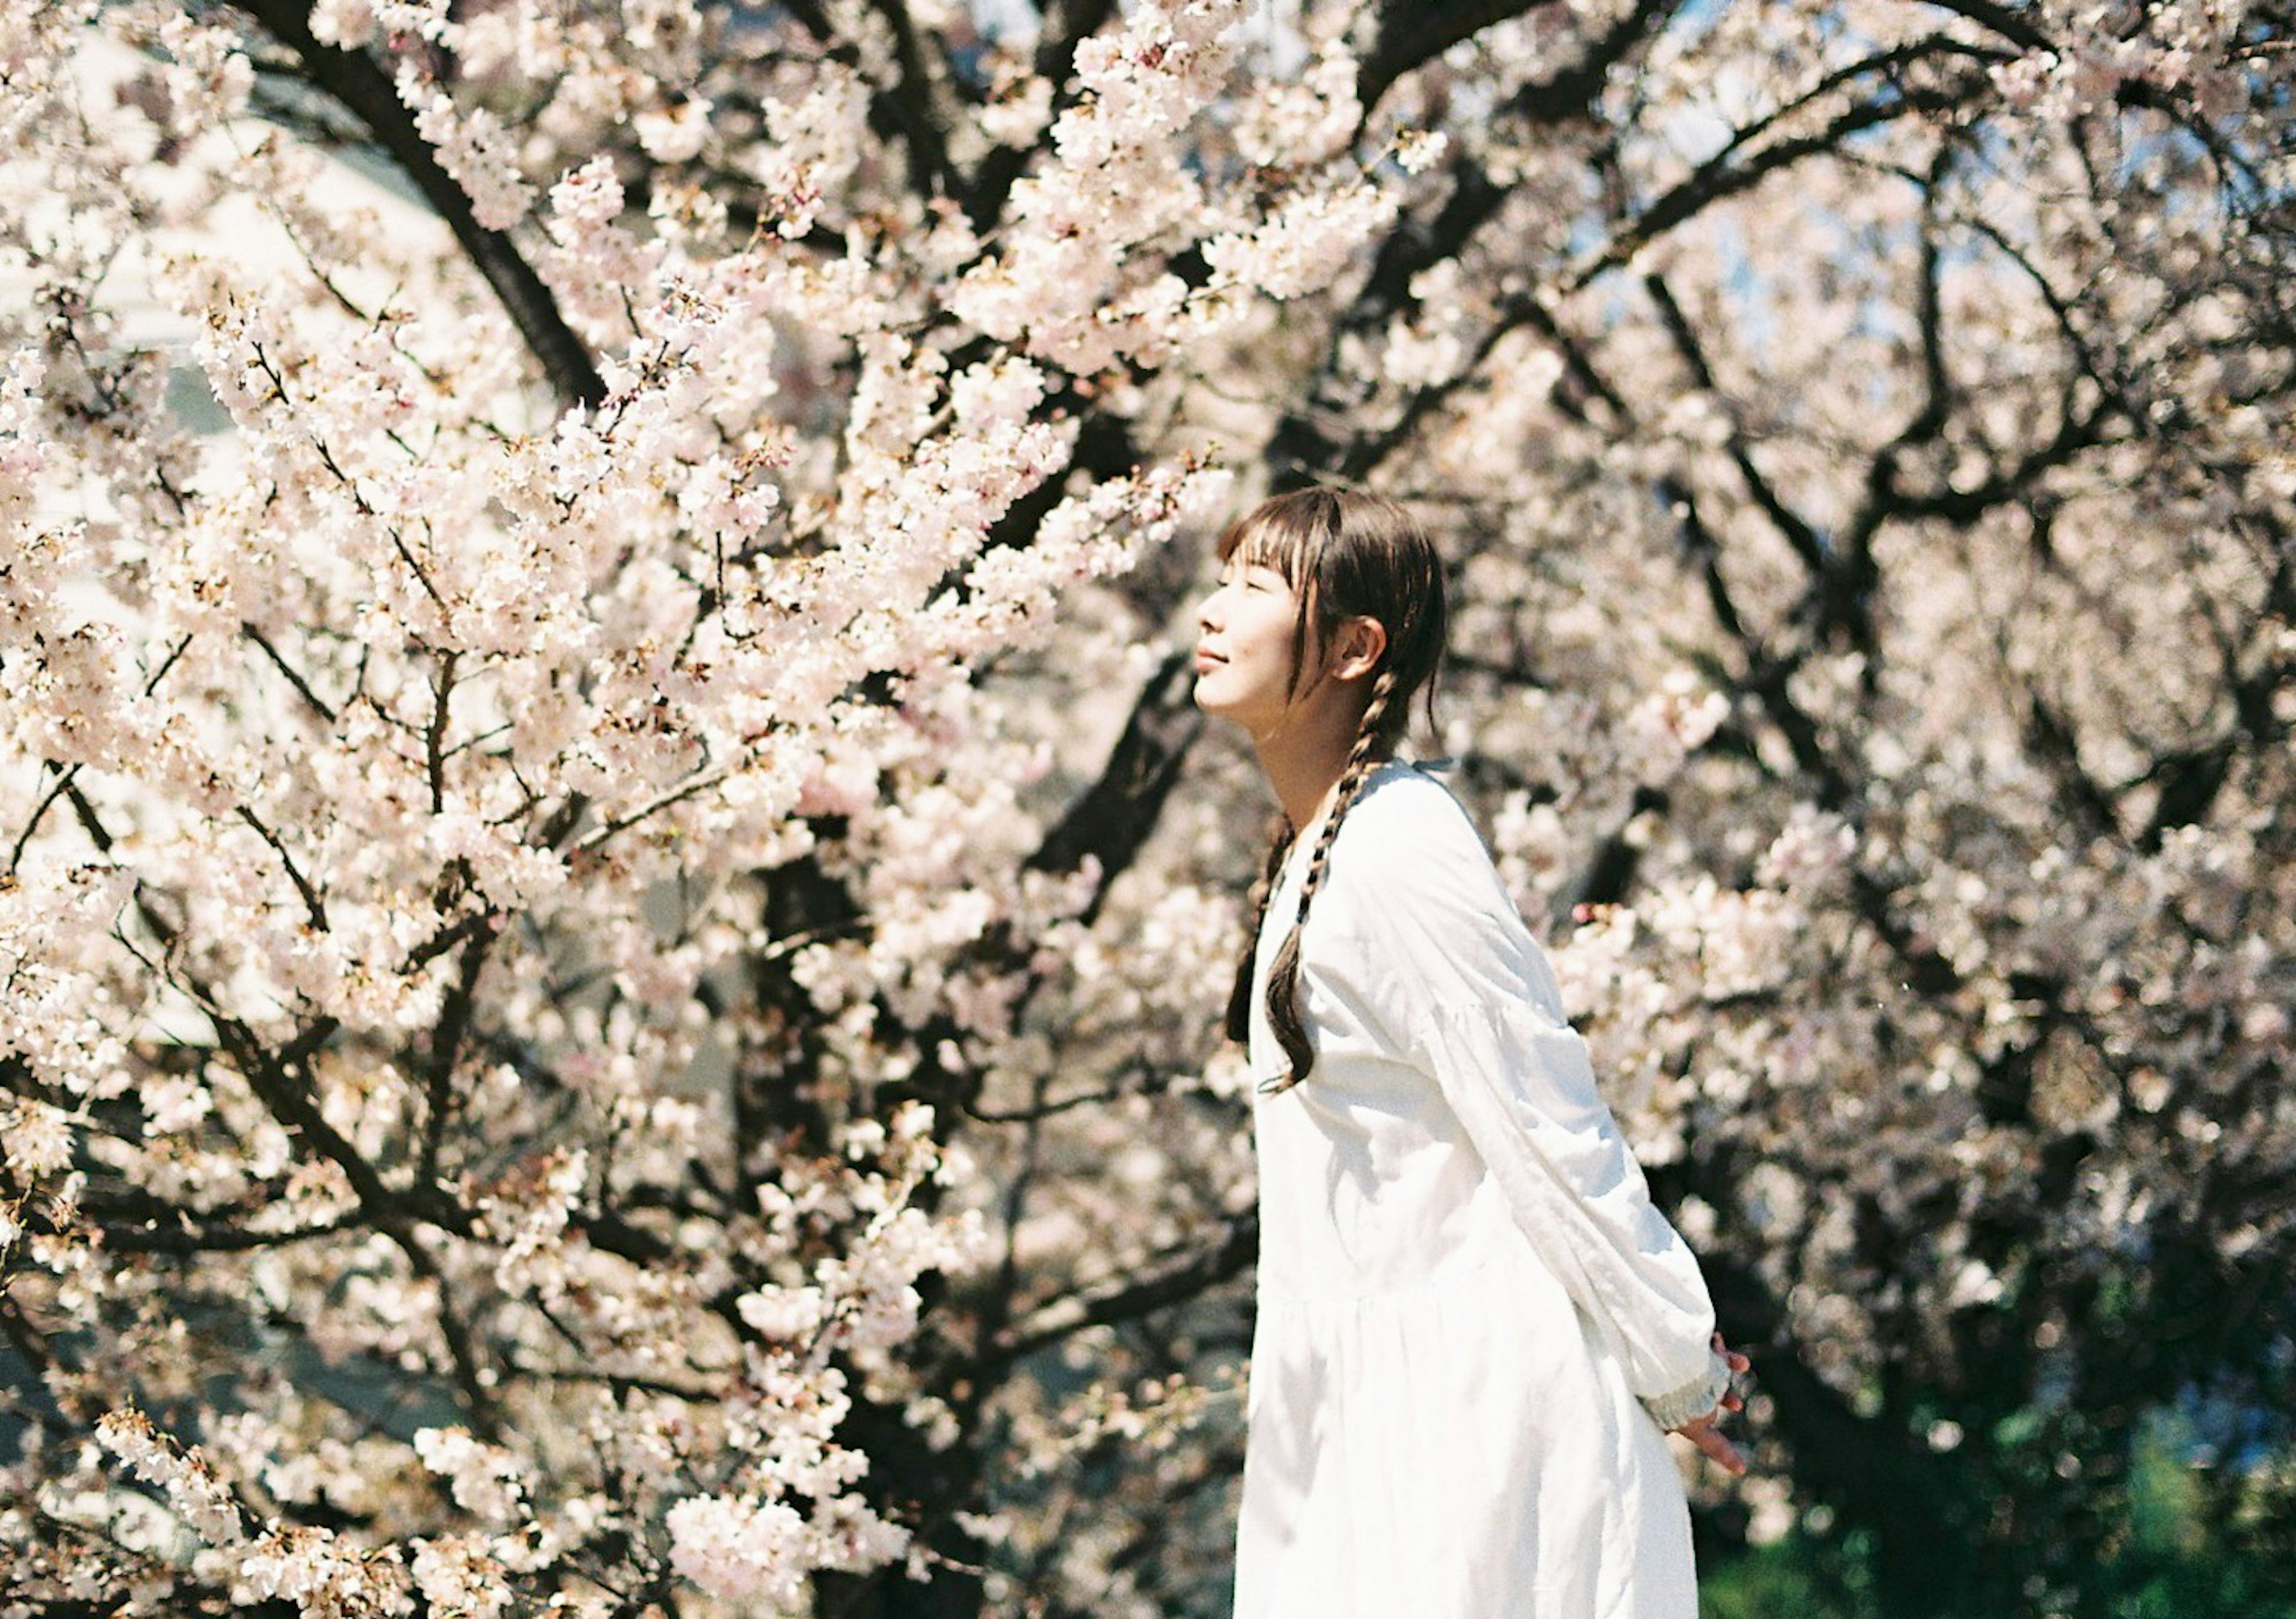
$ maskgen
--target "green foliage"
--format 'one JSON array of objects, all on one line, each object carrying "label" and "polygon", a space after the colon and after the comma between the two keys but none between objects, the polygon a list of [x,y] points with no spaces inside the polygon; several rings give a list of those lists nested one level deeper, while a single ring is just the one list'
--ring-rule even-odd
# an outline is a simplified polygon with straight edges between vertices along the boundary
[{"label": "green foliage", "polygon": [[[1886,1587],[1877,1567],[1875,1541],[1862,1529],[1832,1536],[1803,1532],[1710,1566],[1702,1583],[1702,1619],[1880,1619],[1889,1614],[1922,1614],[1940,1619],[2296,1619],[2296,1570],[2273,1553],[2274,1540],[2260,1530],[2286,1524],[2285,1455],[2274,1466],[2250,1456],[2230,1477],[2203,1463],[2208,1452],[2195,1444],[2193,1423],[2182,1412],[2156,1412],[2143,1423],[2128,1459],[2124,1515],[2108,1529],[2114,1553],[2090,1565],[2070,1586],[2039,1578],[2009,1607],[1992,1598],[1965,1599],[1903,1572]],[[1939,1568],[1948,1569],[1959,1560],[1942,1548]]]},{"label": "green foliage", "polygon": [[1707,1574],[1701,1586],[1701,1610],[1703,1619],[1878,1619],[1878,1608],[1873,1604],[1864,1549],[1798,1535],[1774,1545],[1754,1549]]}]

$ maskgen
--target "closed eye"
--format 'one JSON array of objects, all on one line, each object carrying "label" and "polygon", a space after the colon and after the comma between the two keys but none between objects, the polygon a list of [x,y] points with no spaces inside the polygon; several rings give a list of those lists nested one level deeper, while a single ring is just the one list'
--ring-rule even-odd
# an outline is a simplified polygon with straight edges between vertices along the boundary
[{"label": "closed eye", "polygon": [[1292,587],[1281,570],[1267,563],[1250,563],[1232,555],[1223,565],[1218,577],[1218,584],[1223,588],[1238,588],[1259,592],[1287,593]]}]

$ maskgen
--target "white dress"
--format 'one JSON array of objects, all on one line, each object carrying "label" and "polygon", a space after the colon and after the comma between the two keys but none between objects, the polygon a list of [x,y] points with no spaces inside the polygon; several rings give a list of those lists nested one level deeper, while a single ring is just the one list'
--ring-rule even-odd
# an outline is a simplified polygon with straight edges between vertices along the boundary
[{"label": "white dress", "polygon": [[[1660,1426],[1711,1409],[1729,1375],[1710,1345],[1713,1312],[1693,1256],[1661,1214],[1595,1086],[1584,1044],[1566,1023],[1556,983],[1462,807],[1423,772],[1395,763],[1378,768],[1342,821],[1303,935],[1300,1007],[1318,1058],[1302,1084],[1256,1100],[1261,1241],[1234,1619],[1695,1619],[1696,1594],[1684,1493]],[[1265,1019],[1265,976],[1295,910],[1313,827],[1283,872],[1258,944],[1249,1056],[1256,1079],[1282,1074],[1284,1059]]]}]

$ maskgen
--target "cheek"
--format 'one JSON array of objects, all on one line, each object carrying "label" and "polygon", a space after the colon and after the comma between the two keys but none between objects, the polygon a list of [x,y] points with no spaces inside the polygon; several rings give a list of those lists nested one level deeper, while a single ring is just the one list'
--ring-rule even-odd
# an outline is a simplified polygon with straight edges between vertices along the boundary
[{"label": "cheek", "polygon": [[1263,601],[1257,605],[1252,625],[1255,642],[1290,659],[1298,627],[1297,615],[1291,604],[1278,598]]}]

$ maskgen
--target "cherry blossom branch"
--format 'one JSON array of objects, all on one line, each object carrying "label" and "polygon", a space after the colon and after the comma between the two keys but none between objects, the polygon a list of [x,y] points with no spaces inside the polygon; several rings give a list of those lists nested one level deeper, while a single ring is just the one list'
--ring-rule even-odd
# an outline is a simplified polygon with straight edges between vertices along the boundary
[{"label": "cherry blossom branch", "polygon": [[615,818],[594,827],[576,842],[571,851],[577,856],[593,853],[613,838],[664,810],[729,780],[745,768],[749,761],[738,760],[699,772],[638,804]]},{"label": "cherry blossom branch", "polygon": [[[1821,728],[1793,694],[1790,679],[1805,653],[1773,654],[1737,608],[1719,565],[1719,545],[1701,517],[1695,494],[1684,486],[1669,482],[1659,491],[1677,514],[1685,553],[1700,565],[1710,608],[1719,627],[1742,649],[1747,665],[1736,677],[1742,688],[1754,695],[1788,744],[1798,768],[1813,780],[1816,802],[1831,811],[1852,810],[1862,794],[1852,776],[1824,744]],[[1858,867],[1849,875],[1859,913],[1905,965],[1906,986],[1928,995],[1947,996],[1962,985],[1962,974],[1897,914],[1891,886]]]},{"label": "cherry blossom branch", "polygon": [[2093,837],[2124,837],[2116,801],[2082,766],[2075,731],[2031,681],[2025,685],[2026,712],[2024,732],[2030,749],[2055,778],[2059,801],[2065,806],[2069,818]]},{"label": "cherry blossom branch", "polygon": [[[1039,32],[1032,64],[1035,76],[1054,87],[1054,117],[1074,103],[1067,87],[1079,44],[1099,31],[1119,10],[1117,0],[1046,0],[1039,5]],[[995,227],[1001,218],[1013,185],[1026,170],[1034,149],[1013,145],[996,145],[978,166],[965,201],[977,230],[986,233]]]},{"label": "cherry blossom branch", "polygon": [[[1685,177],[1626,220],[1604,244],[1584,258],[1564,284],[1574,293],[1628,262],[1644,247],[1683,225],[1714,203],[1749,192],[1770,176],[1812,157],[1834,154],[1857,135],[1914,116],[1948,112],[1980,95],[1988,86],[1987,70],[2001,57],[1955,41],[1927,38],[1827,73],[1801,95],[1737,130],[1723,146]],[[1880,75],[1881,94],[1851,103],[1808,135],[1763,139],[1806,107],[1860,79]],[[1951,70],[1928,86],[1906,86],[1898,76],[1906,66],[1933,62]]]},{"label": "cherry blossom branch", "polygon": [[491,915],[476,918],[461,948],[455,979],[448,992],[432,1032],[430,1049],[422,1068],[425,1114],[418,1170],[419,1185],[436,1184],[439,1162],[452,1107],[452,1081],[473,1019],[480,978],[489,949],[496,934],[496,919]]},{"label": "cherry blossom branch", "polygon": [[292,667],[267,637],[253,625],[242,623],[240,632],[256,645],[281,675],[284,678],[316,716],[332,726],[336,720],[335,711],[319,697],[305,678]]},{"label": "cherry blossom branch", "polygon": [[[1812,574],[1822,574],[1828,565],[1825,546],[1811,525],[1784,504],[1754,462],[1747,435],[1733,410],[1726,448],[1758,506]],[[1697,388],[1718,399],[1722,397],[1717,380],[1688,318],[1661,274],[1652,273],[1642,283],[1661,316],[1661,322]]]},{"label": "cherry blossom branch", "polygon": [[282,866],[304,903],[308,920],[315,931],[324,933],[331,931],[323,900],[278,835],[248,805],[236,806],[235,813],[240,820],[253,830],[278,857]]},{"label": "cherry blossom branch", "polygon": [[[1534,9],[1531,0],[1385,0],[1376,7],[1376,29],[1372,47],[1365,56],[1357,83],[1357,96],[1366,122],[1390,88],[1402,77],[1475,34]],[[1682,0],[1637,0],[1632,11],[1597,45],[1589,45],[1588,57],[1598,55],[1609,44],[1639,38],[1653,34]],[[1583,69],[1565,70],[1578,77]]]},{"label": "cherry blossom branch", "polygon": [[1124,1278],[1069,1294],[1005,1331],[981,1351],[975,1362],[984,1376],[1001,1376],[1009,1368],[1092,1327],[1111,1325],[1149,1315],[1242,1273],[1257,1258],[1259,1224],[1255,1212],[1230,1217],[1214,1245],[1198,1250],[1152,1274]]},{"label": "cherry blossom branch", "polygon": [[[1347,381],[1341,357],[1349,341],[1378,333],[1412,302],[1410,288],[1415,277],[1436,264],[1458,257],[1488,227],[1515,191],[1496,181],[1464,146],[1446,171],[1451,185],[1431,220],[1390,233],[1381,242],[1372,267],[1352,303],[1334,326],[1301,403],[1289,411],[1270,437],[1268,455],[1287,477],[1332,476],[1357,481],[1412,432],[1444,394],[1418,390],[1398,423],[1374,439],[1341,441],[1326,426],[1362,404],[1357,386]],[[1528,80],[1502,111],[1541,127],[1554,127],[1587,117],[1613,70],[1658,30],[1660,12],[1673,0],[1639,0],[1634,9],[1587,45],[1577,60],[1546,78]],[[1385,88],[1369,62],[1359,76],[1357,95],[1365,122]],[[1412,8],[1395,4],[1384,12],[1382,24]],[[1477,354],[1478,364],[1498,337],[1495,332]],[[1459,7],[1463,18],[1477,8]]]},{"label": "cherry blossom branch", "polygon": [[1994,0],[1927,0],[1931,4],[1979,23],[2024,50],[2039,50],[2047,48],[2051,41],[2032,23],[2028,15]]},{"label": "cherry blossom branch", "polygon": [[[81,767],[78,761],[69,766],[59,766],[53,760],[44,760],[45,767],[56,777],[53,784],[35,805],[10,852],[7,869],[12,875],[20,869],[23,854],[48,811],[58,799],[72,792]],[[190,645],[193,638],[188,633],[178,639],[143,684],[143,696],[152,696]]]},{"label": "cherry blossom branch", "polygon": [[78,762],[66,766],[58,766],[51,760],[43,763],[54,776],[53,783],[35,805],[10,852],[8,870],[12,875],[19,869],[24,853],[51,807],[71,789],[81,766]]},{"label": "cherry blossom branch", "polygon": [[[321,1018],[305,1028],[293,1041],[275,1052],[243,1024],[220,1013],[210,996],[203,995],[223,1043],[251,1089],[275,1118],[343,1172],[362,1208],[384,1229],[404,1222],[403,1195],[391,1191],[379,1172],[322,1114],[313,1096],[305,1066],[310,1056],[332,1035],[337,1026],[333,1019]],[[426,1216],[432,1217],[448,1211],[426,1208]],[[467,1219],[457,1221],[467,1230]]]},{"label": "cherry blossom branch", "polygon": [[947,64],[945,59],[928,62],[926,45],[904,0],[870,0],[871,8],[885,21],[892,34],[901,79],[885,98],[903,110],[901,127],[909,161],[912,190],[919,198],[961,194],[961,187],[948,155]]},{"label": "cherry blossom branch", "polygon": [[1028,868],[1050,872],[1076,872],[1088,858],[1096,863],[1101,879],[1081,918],[1088,922],[1095,914],[1110,883],[1129,867],[1155,825],[1203,724],[1192,699],[1193,672],[1186,652],[1168,653],[1144,686],[1099,775],[1074,798],[1028,859]]},{"label": "cherry blossom branch", "polygon": [[185,1211],[176,1211],[176,1224],[161,1223],[164,1216],[146,1215],[136,1224],[121,1224],[109,1219],[102,1223],[104,1245],[122,1253],[156,1253],[184,1256],[200,1253],[237,1253],[286,1246],[342,1234],[368,1223],[362,1220],[332,1219],[277,1230],[253,1229],[245,1226],[193,1220]]},{"label": "cherry blossom branch", "polygon": [[450,704],[460,653],[450,650],[441,656],[434,677],[432,710],[424,735],[425,768],[432,814],[444,812],[446,795],[444,738],[449,724]]},{"label": "cherry blossom branch", "polygon": [[[1328,438],[1316,424],[1319,415],[1337,421],[1359,400],[1312,394],[1310,407],[1286,418],[1271,441],[1271,456],[1300,477],[1322,473],[1349,481],[1365,479],[1453,397],[1473,382],[1503,339],[1521,325],[1539,325],[1545,299],[1583,292],[1602,275],[1624,265],[1642,248],[1717,203],[1751,190],[1770,175],[1811,157],[1836,155],[1853,136],[1911,115],[1948,111],[1982,90],[1987,54],[1958,42],[1924,39],[1831,71],[1800,95],[1743,127],[1700,168],[1620,226],[1603,246],[1585,256],[1551,291],[1535,286],[1502,301],[1498,317],[1483,330],[1467,363],[1445,380],[1410,390],[1400,410],[1384,425],[1341,442]],[[1852,104],[1815,134],[1759,145],[1760,138],[1800,110],[1836,90],[1880,72],[1894,94]],[[1960,77],[1943,86],[1907,90],[1896,78],[1903,67],[1938,56],[1962,68]],[[1742,164],[1733,161],[1750,144],[1757,149]]]},{"label": "cherry blossom branch", "polygon": [[484,1370],[471,1327],[463,1317],[443,1268],[418,1235],[408,1229],[392,1232],[393,1240],[417,1273],[431,1282],[435,1290],[440,1336],[447,1350],[455,1383],[473,1432],[488,1443],[498,1443],[502,1436],[501,1402]]},{"label": "cherry blossom branch", "polygon": [[[334,1035],[340,1024],[331,1016],[316,1019],[276,1051],[229,1013],[195,975],[175,974],[169,975],[202,1007],[245,1081],[281,1124],[310,1145],[342,1171],[365,1214],[404,1246],[410,1204],[420,1209],[417,1216],[467,1237],[472,1223],[458,1204],[425,1183],[397,1194],[385,1185],[379,1171],[326,1120],[312,1097],[305,1071],[311,1056]],[[84,827],[101,851],[109,852],[114,842],[94,806],[75,786],[68,794]],[[177,930],[157,913],[140,883],[135,891],[139,915],[164,948],[171,948]]]},{"label": "cherry blossom branch", "polygon": [[[871,87],[868,120],[880,137],[901,144],[913,191],[919,197],[962,195],[963,187],[948,157],[945,113],[924,62],[914,23],[900,0],[871,0],[871,8],[884,18],[896,40],[896,54],[904,70],[898,83]],[[857,70],[865,62],[860,47],[844,37],[819,0],[794,0],[788,9],[818,41],[831,59]]]},{"label": "cherry blossom branch", "polygon": [[474,267],[492,287],[562,404],[597,406],[607,391],[591,355],[566,322],[549,290],[505,234],[480,225],[468,195],[439,162],[387,75],[368,55],[320,42],[311,30],[308,9],[298,0],[234,0],[238,8],[251,17],[293,54],[313,83],[348,109],[399,167],[453,232]]},{"label": "cherry blossom branch", "polygon": [[2141,419],[2142,412],[2133,400],[2130,380],[2117,356],[2111,358],[2098,351],[2095,341],[2084,328],[2077,314],[2078,296],[2061,291],[2030,255],[1996,224],[1974,212],[1955,214],[1953,222],[1980,235],[2021,273],[2049,309],[2061,335],[2074,356],[2080,374],[2093,383],[2132,421]]}]

